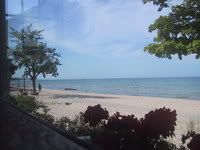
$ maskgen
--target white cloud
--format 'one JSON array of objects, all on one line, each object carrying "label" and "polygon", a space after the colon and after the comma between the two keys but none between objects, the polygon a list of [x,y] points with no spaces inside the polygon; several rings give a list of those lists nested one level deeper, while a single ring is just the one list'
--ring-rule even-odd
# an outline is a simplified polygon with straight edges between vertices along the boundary
[{"label": "white cloud", "polygon": [[44,36],[48,42],[52,45],[58,45],[64,49],[73,51],[77,53],[86,54],[98,55],[105,54],[113,56],[129,56],[136,53],[134,51],[142,50],[146,43],[152,40],[152,34],[148,33],[148,27],[150,23],[152,23],[159,14],[156,8],[151,5],[144,5],[141,0],[134,1],[134,0],[66,0],[62,0],[64,3],[60,3],[63,5],[56,4],[60,2],[56,1],[48,0],[52,2],[50,3],[43,4],[42,9],[42,15],[47,10],[53,10],[47,15],[52,17],[51,19],[41,20],[41,27],[45,28]]}]

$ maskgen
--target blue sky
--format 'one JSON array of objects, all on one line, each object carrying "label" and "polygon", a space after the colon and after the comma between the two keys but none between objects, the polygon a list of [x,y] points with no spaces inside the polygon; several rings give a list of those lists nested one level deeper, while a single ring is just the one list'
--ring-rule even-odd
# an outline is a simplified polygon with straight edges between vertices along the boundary
[{"label": "blue sky", "polygon": [[[142,4],[142,0],[61,0],[57,1],[53,0],[46,0],[46,2],[42,3],[40,8],[40,12],[39,16],[37,7],[30,11],[26,12],[26,16],[36,17],[40,16],[39,22],[32,19],[23,18],[23,23],[27,24],[32,23],[35,28],[45,29],[43,34],[48,45],[56,48],[61,55],[61,59],[62,66],[59,67],[59,75],[58,79],[97,78],[120,78],[143,77],[179,77],[200,76],[200,61],[196,60],[194,56],[188,56],[183,58],[183,60],[178,60],[176,56],[171,60],[165,59],[160,59],[143,51],[144,47],[153,41],[154,33],[148,33],[148,26],[157,18],[161,15],[166,14],[169,10],[165,10],[161,12],[157,12],[157,7],[150,4],[144,5]],[[18,4],[12,3],[8,3],[10,12],[20,12]],[[28,10],[33,5],[37,5],[37,0],[33,0],[31,4],[29,0],[25,0],[25,10]],[[15,76],[21,76],[20,71]],[[19,28],[23,25],[21,24],[15,28]],[[52,77],[48,77],[49,79],[53,79]],[[9,24],[16,26],[11,23]]]}]

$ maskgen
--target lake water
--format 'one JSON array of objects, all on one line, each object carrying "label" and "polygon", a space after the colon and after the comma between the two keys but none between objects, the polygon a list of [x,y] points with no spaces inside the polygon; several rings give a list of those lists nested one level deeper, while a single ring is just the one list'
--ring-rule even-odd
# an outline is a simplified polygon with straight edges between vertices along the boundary
[{"label": "lake water", "polygon": [[135,78],[113,79],[87,79],[65,80],[38,80],[38,81],[42,86],[42,88],[51,89],[55,89],[74,88],[78,90],[78,91],[85,92],[91,92],[96,93],[125,95],[142,96],[160,97],[167,98],[174,98],[189,99],[200,100],[200,77],[195,77],[193,78]]}]

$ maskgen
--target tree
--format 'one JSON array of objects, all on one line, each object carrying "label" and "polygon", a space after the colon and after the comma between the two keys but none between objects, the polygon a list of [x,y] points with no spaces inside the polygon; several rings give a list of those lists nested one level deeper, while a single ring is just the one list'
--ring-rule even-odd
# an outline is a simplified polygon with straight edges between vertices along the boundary
[{"label": "tree", "polygon": [[18,68],[18,66],[17,65],[13,63],[13,59],[9,58],[8,60],[9,74],[9,82],[13,74],[14,76],[15,72]]},{"label": "tree", "polygon": [[16,42],[16,45],[14,49],[13,56],[14,54],[14,59],[20,69],[24,68],[27,74],[31,78],[32,82],[33,90],[33,94],[36,94],[36,80],[38,75],[42,74],[44,78],[45,78],[47,74],[51,74],[53,76],[58,76],[57,67],[59,65],[61,65],[59,61],[60,54],[56,53],[56,49],[54,48],[49,48],[46,43],[42,42],[43,38],[41,32],[42,34],[43,30],[38,30],[32,29],[32,25],[30,25],[25,27],[20,31],[18,31],[12,28],[11,29],[10,35],[14,42]]},{"label": "tree", "polygon": [[[185,56],[190,54],[194,54],[196,56],[196,60],[200,58],[200,1],[198,0],[183,0],[182,4],[172,5],[171,10],[171,12],[166,16],[161,16],[157,19],[156,19],[154,23],[149,26],[149,31],[151,32],[156,31],[157,35],[154,39],[154,43],[152,43],[147,46],[146,46],[144,50],[158,57],[171,59],[173,54],[174,55],[178,55],[179,59],[182,59],[182,56]],[[164,8],[170,6],[169,1],[170,0],[143,0],[144,3],[151,2],[153,2],[154,5],[158,5],[159,7],[158,11],[160,11]]]}]

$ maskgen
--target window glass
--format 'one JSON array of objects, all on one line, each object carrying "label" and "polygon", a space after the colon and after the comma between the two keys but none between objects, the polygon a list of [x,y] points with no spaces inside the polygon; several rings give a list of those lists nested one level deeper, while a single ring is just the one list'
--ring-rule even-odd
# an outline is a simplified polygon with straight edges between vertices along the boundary
[{"label": "window glass", "polygon": [[[153,148],[164,145],[180,145],[182,136],[187,130],[194,129],[199,133],[200,99],[200,55],[199,51],[200,45],[199,14],[200,2],[193,0],[176,1],[170,0],[6,0],[8,56],[12,66],[10,72],[10,84],[11,94],[20,104],[30,100],[36,107],[38,101],[46,107],[27,109],[27,105],[21,108],[48,121],[81,138],[89,136],[101,146],[107,144],[113,148],[105,147],[105,149],[139,149],[137,144]],[[190,134],[195,137],[196,133],[188,133],[188,138]],[[171,144],[170,137],[176,142]]]}]

